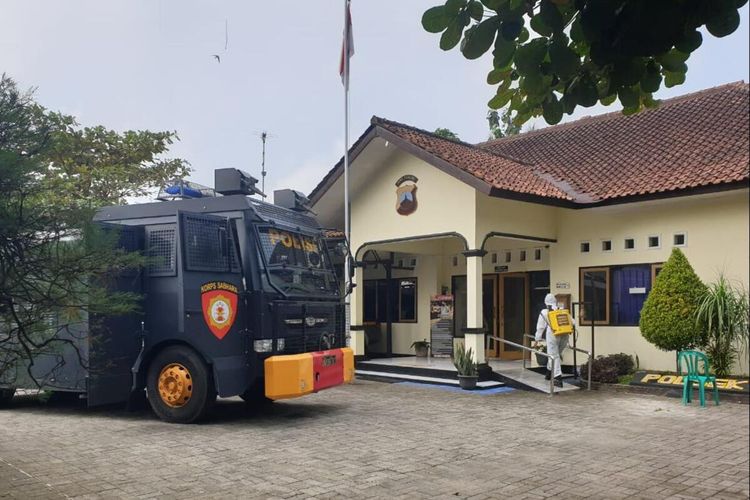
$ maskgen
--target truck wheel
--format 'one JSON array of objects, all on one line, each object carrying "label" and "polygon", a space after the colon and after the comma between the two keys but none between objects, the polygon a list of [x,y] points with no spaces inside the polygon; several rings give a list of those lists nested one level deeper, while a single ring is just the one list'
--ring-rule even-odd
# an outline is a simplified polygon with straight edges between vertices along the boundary
[{"label": "truck wheel", "polygon": [[0,388],[0,408],[7,407],[11,404],[13,397],[15,393],[15,388]]},{"label": "truck wheel", "polygon": [[158,354],[151,363],[148,371],[147,390],[149,403],[159,418],[165,421],[175,423],[193,423],[203,418],[216,398],[216,394],[210,371],[201,358],[192,349],[182,346],[173,346],[165,349]]}]

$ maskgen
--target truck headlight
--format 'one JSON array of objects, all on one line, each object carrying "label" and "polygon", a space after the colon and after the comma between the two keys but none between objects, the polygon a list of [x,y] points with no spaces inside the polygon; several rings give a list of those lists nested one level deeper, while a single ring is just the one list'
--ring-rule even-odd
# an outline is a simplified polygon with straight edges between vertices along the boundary
[{"label": "truck headlight", "polygon": [[255,340],[253,345],[255,352],[271,352],[273,347],[273,339],[261,339],[259,340]]},{"label": "truck headlight", "polygon": [[277,351],[283,351],[285,347],[285,339],[283,338],[279,338],[276,340],[277,346]]}]

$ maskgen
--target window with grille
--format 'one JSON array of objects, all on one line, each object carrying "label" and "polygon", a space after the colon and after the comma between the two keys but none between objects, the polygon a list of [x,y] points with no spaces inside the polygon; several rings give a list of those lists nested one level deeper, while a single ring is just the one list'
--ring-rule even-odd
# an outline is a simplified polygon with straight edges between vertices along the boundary
[{"label": "window with grille", "polygon": [[149,276],[174,276],[176,272],[176,234],[174,225],[160,225],[146,227],[147,243],[147,271]]},{"label": "window with grille", "polygon": [[227,219],[220,219],[213,217],[193,215],[183,215],[182,219],[184,239],[183,245],[186,269],[192,271],[229,272],[229,250],[228,223]]}]

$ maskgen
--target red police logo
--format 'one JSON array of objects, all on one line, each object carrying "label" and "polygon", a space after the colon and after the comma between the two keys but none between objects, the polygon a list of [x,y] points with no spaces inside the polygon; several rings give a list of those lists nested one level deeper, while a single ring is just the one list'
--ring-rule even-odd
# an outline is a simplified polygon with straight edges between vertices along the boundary
[{"label": "red police logo", "polygon": [[235,320],[238,300],[237,287],[230,283],[222,282],[210,282],[201,286],[201,297],[203,316],[206,323],[211,333],[220,340],[224,338],[231,328]]}]

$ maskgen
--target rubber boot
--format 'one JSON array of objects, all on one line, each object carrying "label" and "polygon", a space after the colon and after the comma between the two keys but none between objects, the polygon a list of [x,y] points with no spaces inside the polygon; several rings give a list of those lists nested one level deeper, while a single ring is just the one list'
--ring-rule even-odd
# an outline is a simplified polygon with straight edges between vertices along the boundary
[{"label": "rubber boot", "polygon": [[554,380],[554,386],[561,388],[563,387],[563,383],[562,376],[556,376]]},{"label": "rubber boot", "polygon": [[547,369],[545,375],[545,380],[549,381],[551,377],[551,373],[549,369]]}]

